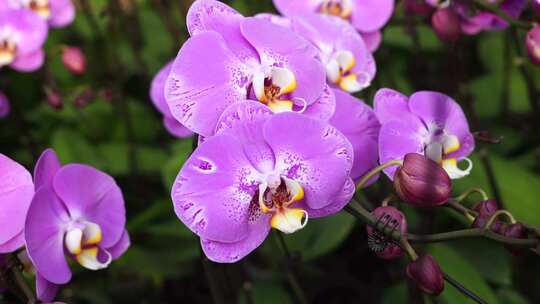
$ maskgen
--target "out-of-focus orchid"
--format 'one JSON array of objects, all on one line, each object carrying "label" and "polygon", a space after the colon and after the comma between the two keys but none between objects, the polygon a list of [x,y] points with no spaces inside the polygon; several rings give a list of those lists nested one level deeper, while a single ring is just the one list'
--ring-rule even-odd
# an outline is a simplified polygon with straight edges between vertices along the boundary
[{"label": "out-of-focus orchid", "polygon": [[280,13],[286,16],[304,15],[314,13],[320,13],[339,17],[349,22],[364,36],[366,44],[371,51],[377,50],[380,40],[380,30],[389,20],[394,10],[394,0],[274,0],[274,4]]},{"label": "out-of-focus orchid", "polygon": [[163,116],[163,123],[168,132],[173,135],[177,137],[182,138],[188,137],[193,135],[193,132],[192,132],[177,121],[173,116],[165,99],[164,94],[164,89],[166,80],[171,70],[173,62],[171,61],[164,66],[156,75],[152,81],[150,91],[150,96],[151,100],[156,108]]},{"label": "out-of-focus orchid", "polygon": [[320,59],[318,50],[308,41],[286,28],[260,18],[245,18],[231,8],[220,2],[211,0],[197,0],[190,9],[187,18],[188,29],[192,37],[183,46],[174,62],[165,86],[165,98],[174,117],[187,128],[204,136],[212,136],[217,121],[227,106],[247,98],[256,99],[276,113],[294,111],[326,120],[334,113],[335,101],[331,89],[325,84],[325,69]]},{"label": "out-of-focus orchid", "polygon": [[[443,166],[450,178],[455,179],[463,177],[469,174],[473,164],[467,157],[474,149],[475,144],[473,136],[469,130],[468,122],[460,106],[451,98],[441,93],[426,91],[416,92],[409,98],[398,92],[388,89],[381,89],[376,94],[374,104],[375,111],[382,125],[379,137],[379,154],[381,163],[402,158],[409,153],[418,153],[426,156]],[[392,180],[396,167],[385,168],[385,172]],[[466,169],[460,169],[457,165],[460,160],[466,160],[469,165]]]},{"label": "out-of-focus orchid", "polygon": [[27,10],[15,10],[7,9],[5,10],[0,10],[0,69],[4,66],[9,66],[14,69],[23,72],[28,72],[36,70],[43,64],[44,58],[43,45],[47,36],[48,29],[46,24],[43,20],[33,13]]},{"label": "out-of-focus orchid", "polygon": [[106,268],[111,261],[119,257],[128,247],[130,242],[125,226],[125,208],[121,191],[112,178],[104,173],[86,165],[76,164],[61,165],[54,151],[49,149],[45,151],[37,162],[34,174],[36,192],[27,213],[24,235],[28,254],[36,270],[36,287],[39,299],[43,301],[51,301],[54,297],[59,285],[69,283],[72,274],[65,256],[67,254],[85,268],[95,270]]},{"label": "out-of-focus orchid", "polygon": [[71,0],[0,0],[0,10],[11,9],[22,9],[30,11],[36,14],[48,23],[51,27],[58,28],[64,27],[72,23],[75,17],[75,8]]},{"label": "out-of-focus orchid", "polygon": [[530,59],[532,63],[538,66],[540,66],[540,25],[537,25],[531,29],[527,34],[525,40],[525,45]]},{"label": "out-of-focus orchid", "polygon": [[9,115],[10,111],[10,105],[9,101],[7,97],[4,93],[0,91],[0,118],[4,118]]},{"label": "out-of-focus orchid", "polygon": [[292,233],[304,227],[309,217],[314,218],[336,213],[350,200],[354,191],[354,184],[349,176],[353,161],[352,146],[342,134],[328,123],[292,112],[273,114],[269,108],[256,101],[247,101],[231,105],[222,115],[215,135],[209,138],[197,148],[181,169],[172,190],[172,198],[176,213],[183,223],[201,238],[201,245],[208,258],[214,261],[228,263],[238,261],[255,249],[263,242],[272,227],[286,233]]},{"label": "out-of-focus orchid", "polygon": [[0,224],[2,228],[0,231],[0,253],[12,252],[18,249],[24,245],[24,225],[27,211],[34,194],[34,185],[30,173],[21,165],[0,153]]},{"label": "out-of-focus orchid", "polygon": [[354,180],[358,180],[365,174],[378,165],[378,140],[380,124],[373,110],[361,100],[358,99],[351,95],[335,89],[336,101],[336,110],[329,122],[347,137],[353,147],[354,155],[354,162],[351,172],[351,176]]},{"label": "out-of-focus orchid", "polygon": [[75,75],[83,75],[86,71],[86,57],[82,50],[78,47],[68,46],[62,47],[62,62],[68,71]]}]

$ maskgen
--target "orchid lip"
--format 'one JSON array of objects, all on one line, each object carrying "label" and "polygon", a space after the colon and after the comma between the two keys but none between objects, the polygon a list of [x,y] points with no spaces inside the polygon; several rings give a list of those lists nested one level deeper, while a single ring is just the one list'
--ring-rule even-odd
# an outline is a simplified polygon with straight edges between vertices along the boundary
[{"label": "orchid lip", "polygon": [[274,67],[270,67],[256,73],[255,74],[252,82],[254,91],[256,96],[259,101],[267,105],[274,113],[287,112],[291,112],[294,105],[293,101],[286,98],[288,94],[289,94],[295,90],[297,86],[296,78],[293,72],[286,68]]},{"label": "orchid lip", "polygon": [[448,157],[448,155],[459,150],[461,146],[459,139],[457,136],[450,134],[445,134],[444,130],[436,129],[433,133],[429,143],[427,143],[424,150],[424,154],[429,158],[438,163],[445,169],[451,179],[458,179],[469,175],[473,167],[471,159],[465,158],[464,159],[468,164],[467,169],[460,169],[458,166],[458,160],[452,157]]},{"label": "orchid lip", "polygon": [[324,0],[323,4],[322,4],[320,9],[321,13],[335,16],[340,17],[344,19],[348,19],[352,14],[352,5],[351,0]]},{"label": "orchid lip", "polygon": [[[110,264],[112,257],[110,253],[98,246],[102,239],[102,232],[101,228],[98,224],[90,222],[74,223],[70,228],[67,229],[64,240],[65,246],[67,250],[81,266],[91,270],[97,270],[105,268]],[[107,258],[106,258],[105,262],[100,261],[98,257],[100,252],[104,253]]]},{"label": "orchid lip", "polygon": [[337,85],[343,90],[350,93],[358,92],[370,85],[370,77],[365,73],[356,73],[351,71],[356,65],[356,59],[353,53],[347,50],[342,50],[333,54],[326,64],[326,69],[328,81]]},{"label": "orchid lip", "polygon": [[16,42],[11,37],[7,37],[3,38],[0,32],[0,66],[11,64],[14,60],[16,56],[17,48]]},{"label": "orchid lip", "polygon": [[42,18],[46,20],[50,18],[51,17],[51,13],[50,9],[49,0],[31,0],[25,5],[37,14]]}]

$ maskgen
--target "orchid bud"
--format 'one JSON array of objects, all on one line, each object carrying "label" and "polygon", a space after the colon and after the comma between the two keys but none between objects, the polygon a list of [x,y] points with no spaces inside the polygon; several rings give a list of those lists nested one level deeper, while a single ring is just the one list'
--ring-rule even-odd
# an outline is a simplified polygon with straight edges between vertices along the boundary
[{"label": "orchid bud", "polygon": [[540,0],[532,0],[532,6],[533,10],[539,18],[540,16]]},{"label": "orchid bud", "polygon": [[62,62],[67,69],[74,75],[81,75],[85,73],[86,69],[86,58],[84,54],[80,48],[76,47],[71,47],[67,46],[62,49]]},{"label": "orchid bud", "polygon": [[425,0],[425,2],[429,5],[433,7],[440,8],[445,8],[449,6],[450,4],[450,0]]},{"label": "orchid bud", "polygon": [[396,191],[400,198],[409,203],[415,205],[422,207],[433,207],[441,205],[447,202],[451,194],[451,182],[450,178],[444,169],[438,164],[432,160],[422,155],[414,153],[410,153],[405,156],[402,166],[396,171],[394,179],[394,186]]},{"label": "orchid bud", "polygon": [[9,101],[7,97],[4,93],[0,92],[0,118],[4,118],[9,115],[10,111],[10,106]]},{"label": "orchid bud", "polygon": [[432,26],[435,32],[439,38],[443,41],[450,42],[454,42],[458,40],[460,36],[461,32],[460,19],[456,12],[449,8],[441,8],[436,11],[432,16]]},{"label": "orchid bud", "polygon": [[[484,228],[492,215],[499,209],[496,200],[486,200],[478,203],[473,207],[473,211],[479,212],[472,224],[472,227],[477,228]],[[496,220],[490,225],[490,230],[500,234],[505,225],[502,221]]]},{"label": "orchid bud", "polygon": [[487,200],[479,202],[473,206],[473,210],[479,213],[479,215],[484,216],[488,216],[488,217],[495,213],[499,208],[496,200],[490,199],[492,200]]},{"label": "orchid bud", "polygon": [[[501,232],[501,234],[507,237],[514,238],[522,239],[527,238],[527,232],[525,227],[520,223],[516,223],[512,224],[509,224],[505,225]],[[510,246],[505,246],[510,253],[516,256],[520,254],[523,251],[518,248]]]},{"label": "orchid bud", "polygon": [[[368,242],[369,248],[376,253],[377,256],[384,259],[393,259],[402,256],[404,252],[399,245],[393,242],[393,240],[387,238],[381,233],[377,231],[371,226],[367,226]],[[378,219],[376,226],[379,227],[384,227],[384,231],[388,232],[396,230],[400,231],[403,234],[407,233],[407,225],[405,216],[397,209],[391,206],[377,207],[372,213],[373,216]]]},{"label": "orchid bud", "polygon": [[425,254],[417,259],[416,261],[411,262],[407,265],[406,272],[408,277],[424,292],[431,295],[439,295],[443,291],[444,287],[444,281],[443,274],[440,267],[435,259],[429,254]]},{"label": "orchid bud", "polygon": [[426,0],[405,0],[404,3],[404,8],[407,13],[411,15],[427,16],[428,15],[433,11],[433,7],[429,5],[424,1]]},{"label": "orchid bud", "polygon": [[540,66],[540,25],[537,25],[534,27],[527,33],[525,42],[528,54],[530,59],[533,64]]},{"label": "orchid bud", "polygon": [[74,101],[74,105],[78,108],[83,108],[93,101],[95,97],[95,95],[91,88],[87,88],[89,89],[85,89],[82,93],[75,97]]},{"label": "orchid bud", "polygon": [[45,90],[47,102],[51,108],[58,111],[63,109],[63,103],[61,95],[59,91],[55,89],[45,88]]}]

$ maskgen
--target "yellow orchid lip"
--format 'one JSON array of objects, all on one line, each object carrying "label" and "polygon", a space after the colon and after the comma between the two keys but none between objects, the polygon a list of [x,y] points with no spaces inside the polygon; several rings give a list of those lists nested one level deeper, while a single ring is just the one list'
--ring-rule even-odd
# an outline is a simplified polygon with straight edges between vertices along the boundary
[{"label": "yellow orchid lip", "polygon": [[293,92],[298,86],[294,73],[286,68],[272,67],[264,72],[260,72],[254,75],[252,83],[253,85],[253,89],[258,100],[263,103],[269,106],[272,111],[276,113],[292,111],[294,103],[290,100],[280,98],[285,95]]},{"label": "yellow orchid lip", "polygon": [[0,40],[0,66],[7,65],[13,62],[15,58],[16,54],[17,48],[14,42],[10,40],[6,39],[2,40]]},{"label": "yellow orchid lip", "polygon": [[321,13],[334,16],[340,17],[343,19],[348,19],[352,14],[352,5],[349,0],[325,0],[320,9]]},{"label": "yellow orchid lip", "polygon": [[45,19],[49,19],[51,15],[50,7],[49,2],[48,0],[32,0],[28,5],[28,7],[42,18]]}]

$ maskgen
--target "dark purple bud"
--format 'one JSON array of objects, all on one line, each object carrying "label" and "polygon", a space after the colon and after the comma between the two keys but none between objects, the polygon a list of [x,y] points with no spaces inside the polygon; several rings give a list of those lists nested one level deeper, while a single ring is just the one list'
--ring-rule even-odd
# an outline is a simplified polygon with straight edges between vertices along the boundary
[{"label": "dark purple bud", "polygon": [[401,199],[408,203],[422,207],[430,207],[439,206],[447,202],[451,194],[451,181],[445,170],[438,164],[432,160],[422,155],[414,153],[410,153],[405,156],[402,166],[396,172],[394,178],[394,186],[397,193]]},{"label": "dark purple bud", "polygon": [[114,93],[112,89],[108,88],[107,88],[100,91],[99,92],[99,96],[103,98],[104,100],[108,102],[112,102],[114,97]]},{"label": "dark purple bud", "polygon": [[496,212],[499,209],[496,200],[487,200],[479,202],[478,203],[474,205],[473,210],[479,213],[479,215],[484,216],[490,216]]},{"label": "dark purple bud", "polygon": [[10,106],[9,101],[7,97],[4,93],[0,92],[0,118],[4,118],[9,115],[10,111]]},{"label": "dark purple bud", "polygon": [[86,106],[95,99],[95,95],[92,89],[88,88],[83,91],[77,96],[75,97],[74,101],[74,105],[78,108],[82,108]]},{"label": "dark purple bud", "polygon": [[540,0],[532,0],[532,7],[537,16],[540,17]]},{"label": "dark purple bud", "polygon": [[530,59],[533,64],[540,66],[540,25],[537,25],[534,27],[527,33],[525,42],[528,54]]},{"label": "dark purple bud", "polygon": [[443,41],[450,42],[454,42],[458,40],[460,36],[461,32],[461,28],[459,16],[452,9],[448,8],[441,8],[436,11],[432,16],[432,26],[435,32],[439,38]]},{"label": "dark purple bud", "polygon": [[429,5],[424,1],[426,0],[406,0],[402,3],[404,3],[404,8],[407,13],[411,15],[427,16],[428,15],[433,11],[433,7]]},{"label": "dark purple bud", "polygon": [[443,291],[444,287],[444,281],[443,274],[440,267],[435,259],[429,254],[425,254],[417,259],[416,261],[411,262],[407,265],[406,272],[408,277],[424,292],[431,295],[439,295]]},{"label": "dark purple bud", "polygon": [[62,49],[62,62],[67,69],[74,75],[81,75],[85,73],[86,69],[86,58],[84,54],[80,48],[67,46]]},{"label": "dark purple bud", "polygon": [[[399,245],[376,230],[371,226],[367,226],[368,242],[369,248],[376,253],[377,256],[384,259],[393,259],[402,256],[404,252]],[[385,227],[384,231],[388,232],[396,230],[401,232],[403,234],[407,233],[407,224],[405,216],[397,208],[390,206],[385,206],[383,207],[379,207],[372,211],[372,215],[377,219],[377,227]]]},{"label": "dark purple bud", "polygon": [[[527,238],[527,231],[525,227],[520,223],[515,223],[513,224],[509,224],[505,225],[501,232],[501,234],[507,237],[514,238],[522,239]],[[516,256],[521,254],[522,252],[523,251],[518,248],[510,246],[505,246],[510,253]]]},{"label": "dark purple bud", "polygon": [[51,108],[58,111],[63,109],[63,103],[61,95],[59,91],[55,89],[45,88],[45,90],[47,102]]}]

